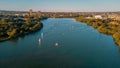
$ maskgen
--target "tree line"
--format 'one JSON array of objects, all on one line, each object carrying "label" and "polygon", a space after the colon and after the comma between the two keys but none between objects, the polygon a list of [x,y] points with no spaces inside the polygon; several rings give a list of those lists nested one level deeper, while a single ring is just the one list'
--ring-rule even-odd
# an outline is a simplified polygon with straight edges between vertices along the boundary
[{"label": "tree line", "polygon": [[18,18],[14,17],[13,19],[13,17],[7,18],[9,17],[5,18],[0,18],[0,41],[4,41],[9,39],[16,38],[16,37],[31,33],[36,31],[42,28],[43,26],[44,25],[40,22],[40,18],[29,16],[31,17],[23,18]]}]

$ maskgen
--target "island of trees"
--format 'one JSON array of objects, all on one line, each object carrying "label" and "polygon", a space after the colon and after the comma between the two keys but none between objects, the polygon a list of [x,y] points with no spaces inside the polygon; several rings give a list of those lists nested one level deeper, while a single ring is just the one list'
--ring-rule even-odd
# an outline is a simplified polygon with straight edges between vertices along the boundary
[{"label": "island of trees", "polygon": [[[82,15],[80,16],[75,18],[76,20],[87,24],[88,25],[92,26],[96,29],[101,33],[107,34],[112,36],[116,44],[120,45],[120,21],[115,19],[109,18],[93,18],[90,16],[86,16]],[[112,15],[112,17],[113,17],[113,16]]]},{"label": "island of trees", "polygon": [[29,14],[31,15],[19,16],[21,15],[0,15],[0,41],[3,41],[11,39],[24,35],[35,32],[35,31],[40,30],[43,26],[43,24],[39,21],[46,18],[44,17],[43,17],[39,14],[33,15],[31,11]]}]

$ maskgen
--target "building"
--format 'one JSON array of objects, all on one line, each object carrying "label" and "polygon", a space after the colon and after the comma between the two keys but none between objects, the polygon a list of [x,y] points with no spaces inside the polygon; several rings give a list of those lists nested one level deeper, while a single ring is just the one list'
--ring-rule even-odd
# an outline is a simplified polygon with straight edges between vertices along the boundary
[{"label": "building", "polygon": [[120,15],[118,14],[110,14],[109,13],[108,18],[115,20],[120,20]]},{"label": "building", "polygon": [[40,11],[39,11],[35,14],[40,18],[42,15]]},{"label": "building", "polygon": [[104,15],[95,15],[94,18],[97,19],[107,19],[108,17]]},{"label": "building", "polygon": [[33,14],[33,12],[31,8],[29,11],[29,15],[32,16]]},{"label": "building", "polygon": [[102,19],[102,16],[100,15],[95,15],[95,17],[94,15],[95,19]]},{"label": "building", "polygon": [[35,12],[34,13],[32,9],[30,9],[29,12],[29,16],[36,16],[40,18],[42,15],[41,11]]}]

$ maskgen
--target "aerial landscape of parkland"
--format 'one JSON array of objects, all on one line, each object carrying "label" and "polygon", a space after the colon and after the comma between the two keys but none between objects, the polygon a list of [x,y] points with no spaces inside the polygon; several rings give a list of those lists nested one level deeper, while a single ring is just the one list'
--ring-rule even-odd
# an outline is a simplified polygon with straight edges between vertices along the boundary
[{"label": "aerial landscape of parkland", "polygon": [[0,68],[120,68],[120,7],[119,9],[120,4],[120,0],[18,0],[20,1],[12,0],[1,0],[0,3]]}]

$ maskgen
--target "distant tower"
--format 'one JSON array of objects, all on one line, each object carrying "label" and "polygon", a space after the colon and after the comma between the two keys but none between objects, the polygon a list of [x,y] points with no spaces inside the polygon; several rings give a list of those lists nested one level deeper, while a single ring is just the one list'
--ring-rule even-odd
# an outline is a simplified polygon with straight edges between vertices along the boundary
[{"label": "distant tower", "polygon": [[37,14],[38,17],[40,18],[42,16],[41,11],[38,11]]},{"label": "distant tower", "polygon": [[33,14],[33,12],[31,8],[29,11],[30,16],[34,15]]}]

